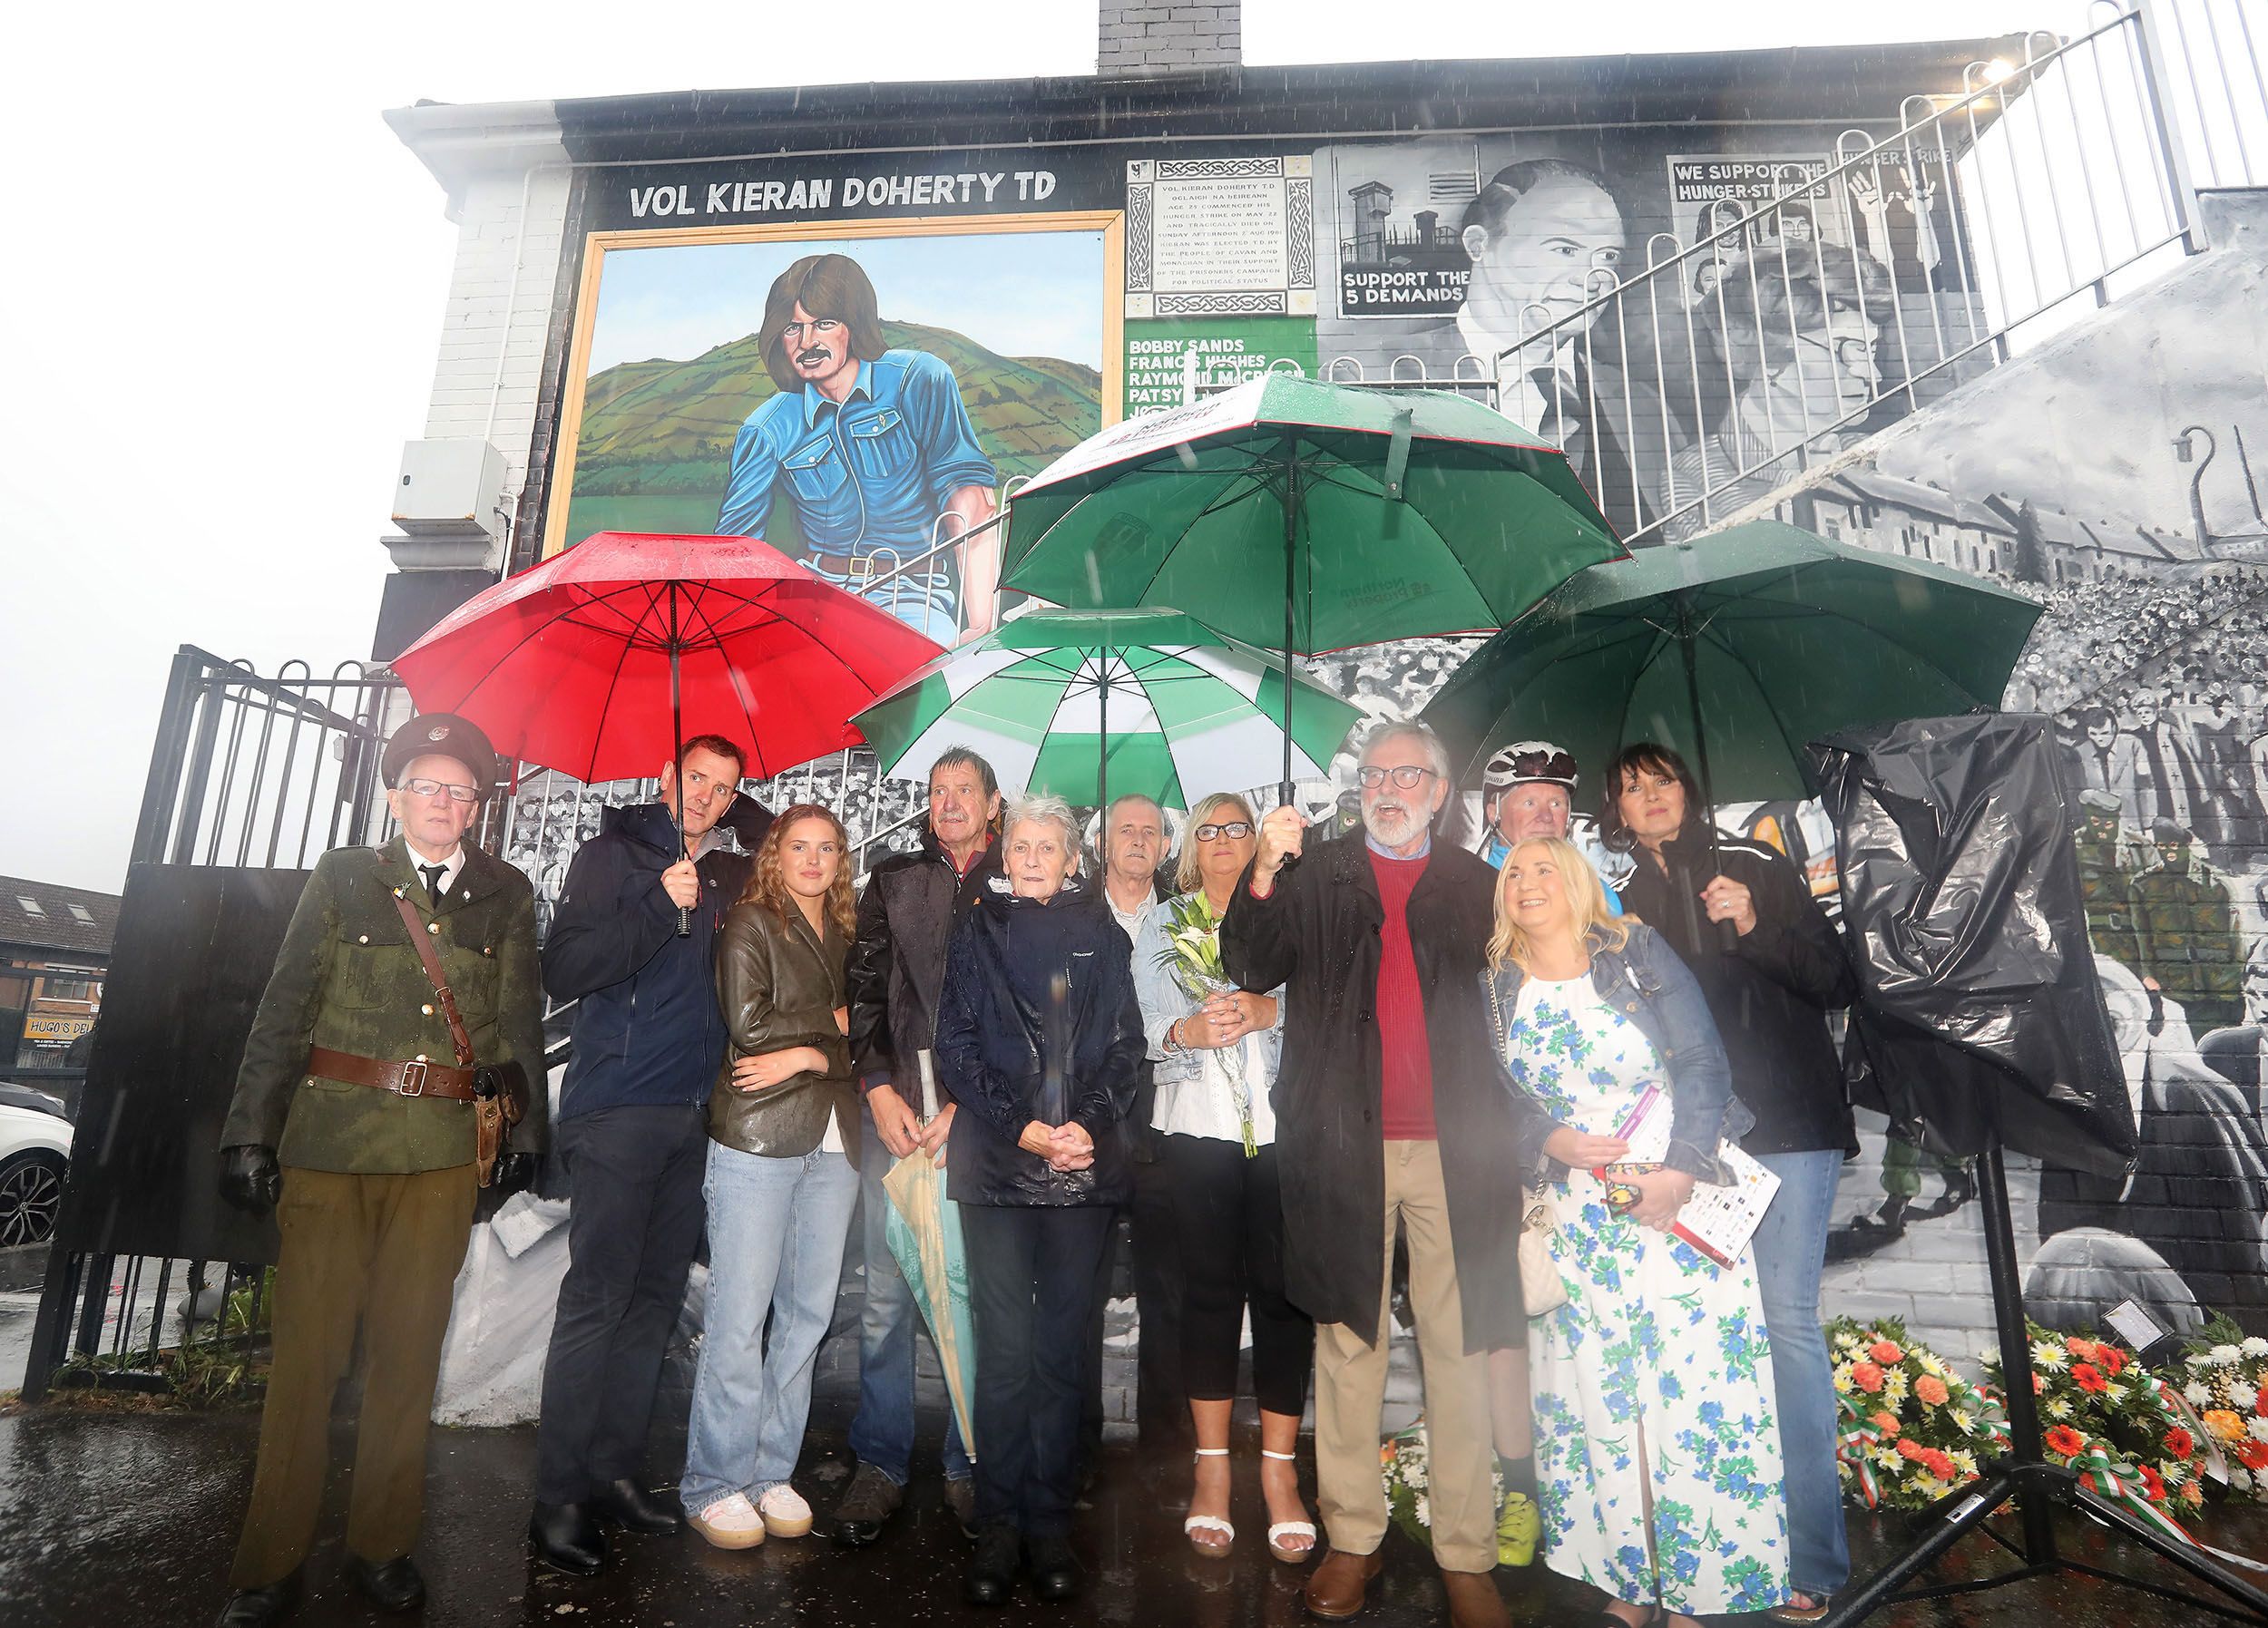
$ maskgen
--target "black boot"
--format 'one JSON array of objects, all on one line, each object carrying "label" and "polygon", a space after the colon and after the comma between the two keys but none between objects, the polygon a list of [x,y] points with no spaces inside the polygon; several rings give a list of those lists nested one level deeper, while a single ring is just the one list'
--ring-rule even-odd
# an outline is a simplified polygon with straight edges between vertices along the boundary
[{"label": "black boot", "polygon": [[527,1534],[538,1563],[574,1575],[591,1575],[601,1570],[607,1557],[607,1541],[590,1504],[581,1502],[557,1505],[535,1504]]},{"label": "black boot", "polygon": [[588,1504],[598,1520],[644,1535],[671,1535],[682,1530],[685,1524],[682,1504],[675,1492],[650,1493],[631,1478],[615,1481],[594,1494]]},{"label": "black boot", "polygon": [[423,1606],[426,1596],[425,1583],[413,1559],[406,1555],[382,1562],[371,1562],[349,1553],[345,1568],[351,1582],[379,1610],[388,1613],[406,1613]]},{"label": "black boot", "polygon": [[1932,1217],[1950,1214],[1976,1197],[1977,1190],[1973,1175],[1965,1164],[1947,1166],[1942,1172],[1944,1190],[1941,1195],[1930,1205],[1925,1213]]},{"label": "black boot", "polygon": [[263,1587],[234,1591],[217,1621],[216,1628],[269,1628],[281,1622],[296,1606],[301,1594],[302,1571],[298,1567],[281,1579]]},{"label": "black boot", "polygon": [[1078,1596],[1083,1584],[1083,1571],[1066,1536],[1030,1538],[1026,1545],[1026,1558],[1035,1594],[1042,1602],[1065,1603]]},{"label": "black boot", "polygon": [[1012,1594],[1022,1547],[1021,1533],[1012,1526],[999,1525],[984,1527],[979,1534],[973,1561],[964,1580],[963,1598],[971,1605],[992,1606],[1006,1604]]}]

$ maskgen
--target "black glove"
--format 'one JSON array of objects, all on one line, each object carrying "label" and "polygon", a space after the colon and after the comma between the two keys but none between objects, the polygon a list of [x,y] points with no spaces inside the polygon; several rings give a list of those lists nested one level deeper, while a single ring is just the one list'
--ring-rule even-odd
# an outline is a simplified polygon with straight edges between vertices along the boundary
[{"label": "black glove", "polygon": [[530,1152],[505,1151],[498,1155],[492,1174],[490,1190],[500,1197],[535,1187],[539,1170],[538,1155]]},{"label": "black glove", "polygon": [[227,1203],[257,1217],[263,1217],[275,1207],[280,1194],[282,1178],[275,1150],[262,1145],[243,1145],[222,1147],[220,1192]]}]

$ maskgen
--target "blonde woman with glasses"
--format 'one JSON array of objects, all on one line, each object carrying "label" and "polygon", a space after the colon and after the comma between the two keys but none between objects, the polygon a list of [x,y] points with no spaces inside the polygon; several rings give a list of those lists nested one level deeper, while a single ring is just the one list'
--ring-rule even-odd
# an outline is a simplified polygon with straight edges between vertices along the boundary
[{"label": "blonde woman with glasses", "polygon": [[1262,994],[1237,989],[1218,971],[1218,923],[1257,846],[1257,820],[1242,796],[1217,793],[1198,802],[1188,818],[1176,881],[1180,892],[1149,915],[1133,948],[1135,986],[1157,1081],[1154,1116],[1183,1264],[1182,1363],[1197,1443],[1197,1467],[1184,1531],[1199,1555],[1225,1558],[1234,1544],[1227,1454],[1242,1328],[1248,1309],[1252,1326],[1254,1386],[1261,1417],[1263,1493],[1269,1518],[1267,1547],[1285,1565],[1304,1564],[1317,1535],[1300,1495],[1294,1457],[1314,1353],[1315,1324],[1286,1300],[1284,1282],[1282,1205],[1270,1095],[1282,1051],[1282,989]]}]

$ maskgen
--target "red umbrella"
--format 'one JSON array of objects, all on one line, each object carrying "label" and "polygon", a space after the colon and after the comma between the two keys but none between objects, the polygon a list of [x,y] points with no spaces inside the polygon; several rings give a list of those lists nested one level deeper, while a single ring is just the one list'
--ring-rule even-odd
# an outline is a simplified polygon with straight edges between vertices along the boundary
[{"label": "red umbrella", "polygon": [[481,726],[502,754],[593,782],[645,776],[677,758],[689,717],[696,733],[720,732],[749,749],[748,774],[762,779],[861,738],[846,720],[943,649],[887,611],[825,581],[758,540],[743,537],[599,532],[534,569],[487,588],[442,620],[392,663],[421,709],[456,712]]}]

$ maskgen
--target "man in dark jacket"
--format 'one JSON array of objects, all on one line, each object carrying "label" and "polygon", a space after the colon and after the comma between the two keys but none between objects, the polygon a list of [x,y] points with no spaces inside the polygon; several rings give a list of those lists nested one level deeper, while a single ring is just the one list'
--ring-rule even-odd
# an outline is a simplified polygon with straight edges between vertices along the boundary
[{"label": "man in dark jacket", "polygon": [[[885,1178],[895,1163],[919,1147],[934,1154],[944,1145],[955,1109],[949,1100],[926,1126],[921,1121],[923,1058],[932,1051],[949,932],[979,888],[1001,872],[991,843],[1002,804],[996,776],[985,760],[964,748],[951,748],[939,757],[929,773],[929,823],[919,852],[887,858],[873,868],[861,899],[847,973],[853,1063],[864,1097],[861,1162],[865,1294],[861,1332],[861,1391],[848,1441],[858,1466],[836,1513],[835,1541],[850,1547],[871,1544],[900,1505],[910,1472],[914,1427],[914,1339],[921,1321],[914,1296],[887,1245]],[[947,1502],[965,1531],[974,1535],[974,1498],[971,1464],[950,1409],[943,1448]]]},{"label": "man in dark jacket", "polygon": [[[541,1009],[533,891],[524,874],[464,840],[494,779],[495,754],[478,728],[453,715],[423,715],[400,726],[381,762],[398,833],[381,846],[335,849],[320,857],[295,910],[252,1025],[221,1135],[222,1196],[256,1215],[275,1208],[281,1243],[273,1293],[273,1366],[262,1415],[257,1470],[220,1628],[267,1628],[294,1605],[322,1499],[334,1394],[361,1334],[366,1376],[347,1535],[348,1576],[382,1610],[414,1610],[425,1593],[411,1552],[421,1529],[427,1426],[454,1286],[474,1212],[477,1074],[515,1067],[536,1092],[491,1181],[503,1191],[525,1184],[543,1139]],[[465,1067],[415,940],[434,950],[474,1052]]]},{"label": "man in dark jacket", "polygon": [[1253,867],[1231,901],[1219,937],[1227,970],[1250,990],[1287,985],[1283,1064],[1272,1094],[1281,1164],[1288,1298],[1316,1320],[1317,1491],[1330,1549],[1305,1589],[1307,1610],[1329,1620],[1354,1616],[1379,1569],[1388,1512],[1378,1467],[1379,1425],[1387,1370],[1389,1272],[1396,1223],[1408,1240],[1411,1305],[1426,1380],[1432,1540],[1457,1628],[1509,1622],[1491,1576],[1498,1551],[1485,1352],[1525,1346],[1526,1321],[1517,1259],[1516,1161],[1511,1106],[1497,1081],[1481,980],[1497,873],[1480,858],[1430,837],[1449,790],[1447,752],[1423,725],[1384,724],[1367,738],[1359,770],[1364,827],[1286,865],[1304,847],[1305,820],[1288,806],[1266,817]]},{"label": "man in dark jacket", "polygon": [[601,832],[576,853],[543,950],[543,986],[555,1002],[577,1001],[555,1140],[570,1177],[570,1265],[561,1287],[543,1379],[534,1509],[528,1534],[540,1561],[578,1574],[598,1571],[607,1557],[601,1521],[641,1532],[671,1533],[683,1525],[673,1495],[650,1496],[641,1484],[647,1433],[664,1355],[702,1233],[707,1102],[726,1047],[712,966],[716,929],[745,884],[750,862],[731,831],[719,826],[736,797],[745,756],[732,741],[708,734],[685,742],[678,763],[662,770],[660,802],[608,812]]},{"label": "man in dark jacket", "polygon": [[[1133,1196],[1125,1209],[1130,1223],[1138,1344],[1137,1418],[1143,1444],[1178,1450],[1194,1445],[1179,1354],[1181,1272],[1164,1165],[1158,1162],[1157,1134],[1152,1127],[1155,1086],[1147,1057],[1138,1069],[1135,1099],[1126,1125],[1133,1162]],[[1170,845],[1165,814],[1156,801],[1139,793],[1115,798],[1099,821],[1100,885],[1091,891],[1131,943],[1152,911],[1171,894],[1165,874]],[[1081,1428],[1082,1487],[1100,1472],[1104,1420],[1101,1390],[1105,1312],[1116,1262],[1116,1248],[1107,1248],[1099,1265],[1098,1292],[1090,1328],[1090,1381]]]}]

